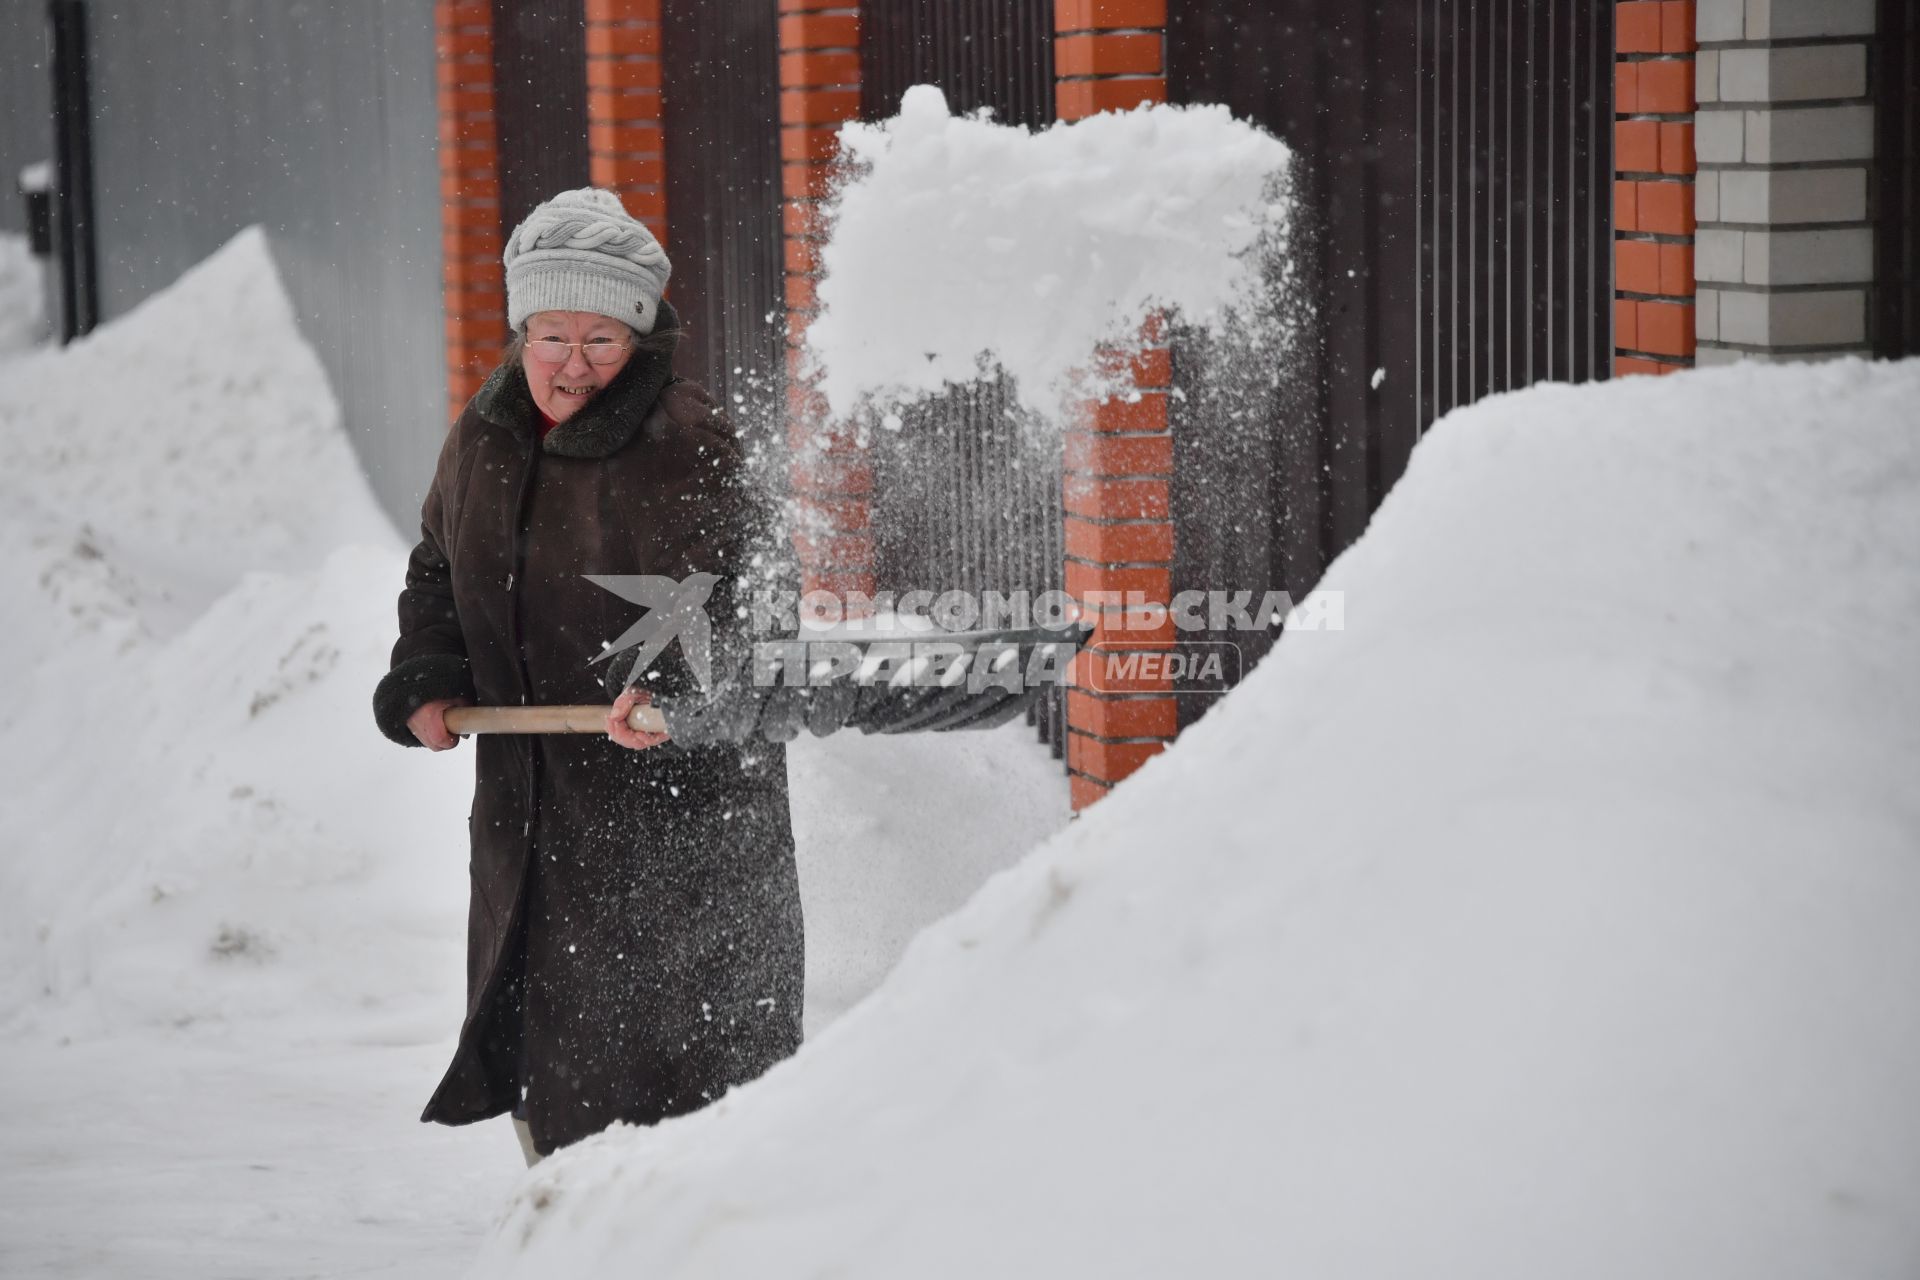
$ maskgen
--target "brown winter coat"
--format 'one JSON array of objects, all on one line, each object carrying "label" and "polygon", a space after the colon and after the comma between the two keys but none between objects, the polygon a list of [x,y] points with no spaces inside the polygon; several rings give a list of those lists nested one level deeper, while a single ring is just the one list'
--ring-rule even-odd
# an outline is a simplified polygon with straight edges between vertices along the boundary
[{"label": "brown winter coat", "polygon": [[[422,1119],[460,1125],[512,1110],[519,1099],[539,1150],[548,1152],[621,1120],[643,1124],[695,1109],[793,1052],[799,1043],[802,996],[801,922],[782,746],[766,743],[630,751],[599,735],[483,735],[475,738],[467,1013],[456,1055]],[[423,701],[465,695],[484,705],[608,703],[631,659],[588,663],[642,613],[582,574],[721,575],[708,607],[719,649],[735,634],[736,577],[760,529],[730,426],[705,390],[671,377],[669,354],[638,350],[611,384],[540,442],[537,412],[517,362],[499,368],[450,431],[422,511],[422,529],[399,601],[400,636],[374,701],[378,724],[393,741],[415,745],[404,721]],[[692,681],[676,643],[655,664],[646,688],[684,694]]]}]

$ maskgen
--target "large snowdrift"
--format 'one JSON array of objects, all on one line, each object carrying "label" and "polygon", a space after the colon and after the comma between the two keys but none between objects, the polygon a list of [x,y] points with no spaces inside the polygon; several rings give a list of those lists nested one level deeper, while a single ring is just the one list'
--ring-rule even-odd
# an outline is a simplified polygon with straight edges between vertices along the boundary
[{"label": "large snowdrift", "polygon": [[782,1068],[701,1114],[648,1131],[614,1130],[536,1169],[477,1267],[481,1276],[1066,1276],[1281,1275],[1316,1277],[1909,1277],[1920,1271],[1920,761],[1920,438],[1911,425],[1920,368],[1845,362],[1533,389],[1461,410],[1435,428],[1369,530],[1322,584],[1346,592],[1346,631],[1294,634],[1179,744],[916,944],[882,989]]},{"label": "large snowdrift", "polygon": [[12,676],[0,740],[0,1090],[20,1102],[0,1138],[0,1270],[22,1274],[255,1275],[391,1265],[415,1275],[420,1251],[468,1248],[484,1217],[471,1201],[503,1192],[512,1175],[475,1157],[475,1135],[424,1134],[411,1122],[460,1006],[464,899],[458,831],[468,780],[368,737],[368,691],[384,665],[404,551],[360,478],[319,363],[300,336],[262,234],[251,230],[132,313],[74,345],[0,362],[0,588],[10,604],[0,657]]},{"label": "large snowdrift", "polygon": [[[318,360],[301,337],[262,233],[249,231],[135,311],[75,345],[0,359],[0,586],[8,603],[0,660],[11,676],[0,734],[0,1090],[19,1104],[0,1134],[0,1272],[166,1275],[443,1274],[462,1265],[519,1169],[518,1149],[504,1125],[423,1130],[416,1115],[449,1055],[462,1008],[468,756],[395,750],[372,728],[369,695],[387,660],[406,549],[368,495]],[[1063,779],[1043,752],[1016,726],[994,736],[796,743],[793,788],[809,928],[809,1026],[820,1026],[877,984],[916,927],[944,913],[1067,818]],[[922,785],[943,786],[946,809],[926,805]],[[938,816],[944,830],[924,840],[917,823]]]},{"label": "large snowdrift", "polygon": [[299,335],[261,233],[251,230],[127,318],[68,348],[41,351],[0,367],[0,437],[11,463],[0,476],[0,578],[15,619],[0,637],[0,661],[23,678],[0,740],[0,767],[8,777],[1,1012],[21,1013],[28,995],[91,995],[106,1023],[173,1025],[308,1001],[310,986],[376,992],[391,973],[440,991],[456,968],[461,886],[435,874],[443,849],[412,816],[458,811],[454,773],[364,751],[367,681],[383,669],[391,605],[367,586],[399,579],[402,551],[359,474],[318,361]]}]

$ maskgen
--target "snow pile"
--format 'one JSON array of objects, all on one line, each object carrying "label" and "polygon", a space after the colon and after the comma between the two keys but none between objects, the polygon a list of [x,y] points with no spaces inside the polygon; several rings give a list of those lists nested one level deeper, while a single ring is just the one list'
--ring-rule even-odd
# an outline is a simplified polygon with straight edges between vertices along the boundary
[{"label": "snow pile", "polygon": [[[453,804],[457,786],[366,751],[366,691],[383,668],[391,603],[367,586],[400,579],[402,552],[359,474],[318,361],[299,335],[261,232],[249,231],[129,316],[77,343],[0,364],[0,439],[13,462],[0,477],[0,577],[17,619],[0,640],[0,658],[42,696],[15,703],[0,748],[8,777],[3,1009],[18,1010],[26,983],[56,997],[90,992],[106,1024],[172,1024],[297,1004],[315,986],[358,995],[394,971],[438,994],[458,954],[434,935],[458,929],[459,885],[433,889],[443,857],[430,842],[395,858],[393,830],[427,840],[408,820],[408,786]],[[388,902],[393,915],[364,909],[365,899]]]},{"label": "snow pile", "polygon": [[319,363],[299,333],[262,233],[248,230],[166,291],[83,341],[0,361],[0,592],[10,602],[0,659],[14,675],[0,745],[0,1091],[36,1100],[0,1137],[0,1235],[15,1271],[165,1275],[264,1274],[348,1257],[369,1274],[382,1253],[468,1247],[483,1213],[463,1201],[501,1193],[512,1179],[453,1136],[425,1143],[413,1121],[461,1006],[465,896],[460,826],[469,780],[370,740],[368,694],[385,664],[404,552],[360,476]]},{"label": "snow pile", "polygon": [[842,733],[821,741],[804,737],[789,747],[790,790],[800,869],[806,937],[805,1025],[811,1037],[877,987],[919,931],[964,905],[981,884],[1067,824],[1071,814],[1065,773],[1022,721],[994,730],[936,735],[876,736]]},{"label": "snow pile", "polygon": [[1728,369],[1493,397],[1440,423],[1366,534],[1322,584],[1346,593],[1347,631],[1295,633],[1175,748],[917,942],[881,991],[768,1077],[690,1119],[593,1138],[534,1171],[476,1269],[481,1276],[1471,1276],[1479,1279],[1909,1277],[1920,1271],[1920,848],[1920,578],[1920,437],[1911,428],[1920,362]]},{"label": "snow pile", "polygon": [[45,303],[41,264],[31,253],[28,239],[24,236],[0,232],[0,356],[30,347],[43,337]]},{"label": "snow pile", "polygon": [[1025,407],[1057,421],[1068,398],[1096,389],[1085,377],[1097,343],[1137,344],[1137,327],[1153,307],[1177,308],[1188,324],[1220,323],[1236,308],[1250,313],[1263,303],[1255,251],[1285,235],[1286,207],[1279,197],[1290,154],[1281,142],[1219,106],[1156,107],[1098,116],[1034,133],[977,116],[953,117],[939,89],[921,84],[905,93],[899,116],[883,123],[844,125],[840,138],[853,170],[831,206],[831,238],[822,251],[821,306],[805,338],[833,412],[847,415],[861,399],[927,394],[980,377],[984,357],[1012,374]]}]

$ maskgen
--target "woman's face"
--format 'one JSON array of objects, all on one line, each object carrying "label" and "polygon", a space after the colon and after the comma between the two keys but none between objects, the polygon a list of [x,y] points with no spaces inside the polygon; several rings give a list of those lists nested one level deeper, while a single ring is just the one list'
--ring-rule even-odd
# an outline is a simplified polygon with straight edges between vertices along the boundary
[{"label": "woman's face", "polygon": [[[521,360],[535,404],[554,422],[563,422],[616,377],[630,357],[634,331],[620,321],[588,311],[542,311],[529,316],[526,326],[526,337]],[[587,358],[584,343],[618,344],[608,349],[616,357],[607,363],[593,363]]]}]

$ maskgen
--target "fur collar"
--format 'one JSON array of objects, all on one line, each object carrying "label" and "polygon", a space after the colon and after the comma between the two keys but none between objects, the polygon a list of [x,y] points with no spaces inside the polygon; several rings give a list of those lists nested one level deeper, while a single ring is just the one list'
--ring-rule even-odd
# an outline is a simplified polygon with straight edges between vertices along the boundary
[{"label": "fur collar", "polygon": [[[661,391],[673,380],[671,352],[636,350],[616,378],[570,417],[550,431],[542,444],[545,453],[576,458],[605,458],[628,444],[654,405]],[[519,361],[506,361],[496,368],[473,399],[474,408],[482,418],[526,438],[537,438],[540,416]],[[654,332],[679,332],[679,318],[664,298],[660,303]]]}]

